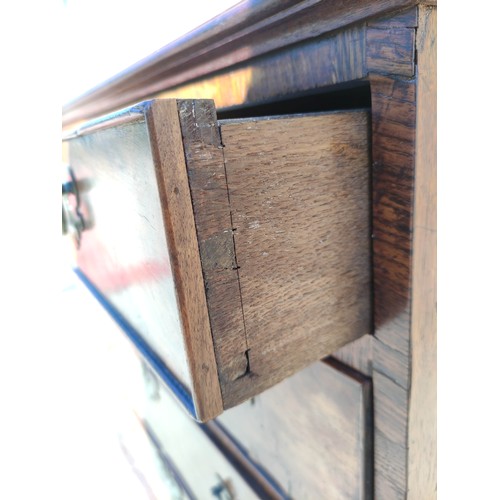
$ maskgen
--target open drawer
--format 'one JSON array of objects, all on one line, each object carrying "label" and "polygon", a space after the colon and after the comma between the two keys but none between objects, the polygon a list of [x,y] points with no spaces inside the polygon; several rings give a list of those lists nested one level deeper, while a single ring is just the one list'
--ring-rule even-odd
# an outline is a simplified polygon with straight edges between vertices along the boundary
[{"label": "open drawer", "polygon": [[147,102],[88,124],[67,138],[72,184],[66,191],[66,204],[74,213],[68,219],[83,221],[78,229],[77,273],[124,329],[157,373],[198,420],[205,421],[253,396],[371,330],[370,273],[369,112],[362,110],[264,118],[218,121],[213,100],[168,100]]}]

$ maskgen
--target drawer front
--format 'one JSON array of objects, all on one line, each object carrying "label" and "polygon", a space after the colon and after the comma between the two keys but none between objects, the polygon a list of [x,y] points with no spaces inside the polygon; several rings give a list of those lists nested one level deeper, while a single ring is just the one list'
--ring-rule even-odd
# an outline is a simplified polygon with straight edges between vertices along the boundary
[{"label": "drawer front", "polygon": [[151,347],[185,386],[191,385],[183,343],[181,322],[177,304],[171,259],[169,255],[160,198],[147,128],[142,117],[138,114],[138,119],[121,126],[105,128],[71,141],[71,165],[78,179],[81,210],[86,228],[82,234],[78,257],[78,264],[85,274],[142,335]]},{"label": "drawer front", "polygon": [[359,500],[372,498],[372,478],[373,460],[372,437],[372,391],[371,380],[335,361],[316,363],[249,401],[224,413],[217,421],[253,462],[271,475],[281,489],[292,498],[303,499],[314,499]]},{"label": "drawer front", "polygon": [[84,127],[69,139],[69,157],[78,188],[85,227],[78,252],[78,272],[129,334],[149,362],[199,420],[206,421],[252,397],[367,332],[371,325],[369,203],[369,114],[364,110],[284,117],[218,121],[212,100],[161,100],[145,103]]},{"label": "drawer front", "polygon": [[150,378],[148,382],[149,388],[149,397],[145,405],[143,418],[146,427],[159,452],[168,463],[170,469],[188,493],[188,498],[229,500],[233,499],[244,500],[253,500],[259,498],[249,485],[203,431],[200,425],[193,421],[162,386],[156,382],[154,378]]},{"label": "drawer front", "polygon": [[[228,411],[205,427],[214,441],[219,443],[245,471],[252,477],[260,497],[309,499],[368,500],[373,496],[373,462],[372,385],[370,379],[333,360],[328,360],[311,366],[251,400]],[[189,420],[160,385],[158,379],[149,371],[145,371],[149,396],[143,410],[146,421],[160,444],[159,449],[171,457],[171,462],[185,471],[187,483],[199,496],[214,477],[232,478],[236,472],[233,468],[223,474],[220,469],[215,473],[214,464],[227,464],[224,460],[212,458],[214,446],[200,426]],[[192,462],[198,468],[198,460],[200,464],[201,476],[192,472],[186,464]],[[222,457],[217,447],[215,455]],[[199,498],[210,498],[206,493]],[[230,483],[238,484],[231,478]]]},{"label": "drawer front", "polygon": [[222,412],[222,405],[197,240],[177,109],[160,105],[168,102],[143,104],[87,125],[68,141],[69,161],[77,182],[81,211],[85,224],[77,254],[77,260],[80,276],[122,326],[140,351],[195,417],[205,419]]}]

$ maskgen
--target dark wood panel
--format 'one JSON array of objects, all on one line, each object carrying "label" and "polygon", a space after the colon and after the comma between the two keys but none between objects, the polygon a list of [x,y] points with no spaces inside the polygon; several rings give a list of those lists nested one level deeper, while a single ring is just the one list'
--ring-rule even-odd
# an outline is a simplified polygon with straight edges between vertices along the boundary
[{"label": "dark wood panel", "polygon": [[325,363],[317,363],[281,383],[272,389],[237,407],[225,412],[218,420],[230,435],[242,445],[252,460],[265,469],[281,486],[284,491],[293,498],[372,499],[371,478],[371,392],[369,379],[344,368],[338,362],[332,367]]},{"label": "dark wood panel", "polygon": [[[372,92],[373,168],[373,243],[375,335],[372,346],[372,366],[374,382],[375,416],[375,486],[376,498],[406,498],[408,466],[406,458],[408,433],[408,394],[410,370],[410,326],[411,268],[413,192],[415,165],[415,139],[416,105],[415,79],[400,78],[413,74],[409,69],[414,62],[414,38],[403,52],[392,54],[395,65],[391,67],[378,66],[376,71],[401,73],[400,76],[389,77],[372,73],[369,78]],[[379,37],[367,36],[367,67],[377,58],[384,59],[386,51],[384,39],[407,25],[406,36],[414,32],[413,14],[408,13],[372,23]],[[356,353],[351,353],[352,359],[357,359]],[[364,351],[358,348],[358,355],[362,355]]]},{"label": "dark wood panel", "polygon": [[[85,134],[69,141],[69,156],[72,168],[75,173],[81,197],[82,210],[86,226],[77,255],[77,265],[100,291],[144,337],[150,345],[186,387],[192,387],[184,347],[181,324],[177,306],[171,259],[169,255],[156,176],[147,127],[142,110],[129,115],[122,125],[115,122],[102,123],[101,128],[89,128]],[[162,304],[158,303],[155,297],[162,297]]]},{"label": "dark wood panel", "polygon": [[222,143],[213,101],[201,100],[186,100],[179,105],[179,119],[185,142],[185,153],[202,264],[213,339],[218,367],[218,376],[222,387],[244,375],[247,371],[248,360],[246,355],[247,347],[233,235],[233,227],[230,209]]},{"label": "dark wood panel", "polygon": [[[255,395],[369,329],[370,315],[369,227],[368,116],[365,112],[353,111],[305,116],[220,121],[221,139],[212,102],[188,100],[179,102],[179,112],[206,291],[224,406],[229,408]],[[308,147],[313,137],[315,149]]]},{"label": "dark wood panel", "polygon": [[[393,13],[389,16],[368,21],[366,35],[367,55],[366,68],[369,73],[390,74],[410,77],[415,75],[415,29],[417,25],[417,6],[399,13]],[[401,123],[395,126],[407,127],[407,124]],[[394,122],[387,121],[383,125],[390,125]],[[408,127],[410,133],[414,130]]]},{"label": "dark wood panel", "polygon": [[[329,36],[289,47],[283,50],[252,59],[248,62],[217,73],[191,83],[184,82],[179,86],[154,94],[154,98],[214,99],[217,109],[264,102],[312,88],[317,89],[328,88],[333,85],[361,79],[366,76],[365,63],[365,30],[363,25],[351,27]],[[120,93],[108,97],[107,106],[118,107],[122,98]]]},{"label": "dark wood panel", "polygon": [[83,209],[86,226],[77,256],[78,267],[97,289],[104,299],[118,311],[153,352],[191,394],[197,417],[203,421],[222,412],[222,403],[207,307],[180,126],[177,100],[149,102],[87,126],[69,141],[69,157],[82,192]]},{"label": "dark wood panel", "polygon": [[[363,110],[282,117],[217,121],[213,100],[156,100],[90,124],[70,141],[70,158],[78,177],[87,167],[91,187],[83,200],[89,225],[77,263],[101,294],[125,317],[146,344],[191,392],[197,418],[205,421],[255,395],[370,330],[371,310],[369,159],[369,114]],[[169,291],[151,287],[164,276],[160,266],[168,267]],[[109,276],[126,276],[117,290],[110,289]],[[98,216],[97,233],[89,211]],[[135,268],[147,268],[146,278]],[[152,253],[155,266],[145,257]]]},{"label": "dark wood panel", "polygon": [[367,29],[367,71],[385,74],[394,74],[410,77],[414,75],[414,63],[413,58],[414,54],[415,32],[414,28],[400,28],[382,29],[371,27]]},{"label": "dark wood panel", "polygon": [[203,421],[213,418],[223,411],[222,395],[220,389],[201,264],[184,148],[185,141],[182,135],[178,108],[181,102],[173,100],[156,100],[147,107],[146,113],[153,157],[155,161],[158,189],[162,206],[163,217],[168,238],[169,251],[172,262],[172,272],[175,278],[176,293],[184,337],[184,341],[190,373],[192,392],[198,418]]},{"label": "dark wood panel", "polygon": [[[373,191],[374,195],[373,222],[374,279],[375,335],[390,347],[404,353],[408,353],[409,337],[410,257],[411,239],[411,216],[413,204],[412,190],[414,173],[414,142],[408,139],[408,133],[405,128],[393,127],[390,132],[380,134],[379,129],[387,130],[386,121],[405,121],[408,128],[415,128],[415,82],[374,75],[370,79],[372,91],[372,123]],[[392,150],[390,155],[387,151],[387,145]]]},{"label": "dark wood panel", "polygon": [[201,425],[205,433],[226,457],[238,471],[249,483],[260,498],[265,499],[279,500],[288,499],[289,497],[274,479],[261,466],[250,459],[245,449],[230,436],[217,420],[213,420]]},{"label": "dark wood panel", "polygon": [[[414,174],[417,167],[416,186],[432,185],[432,171],[435,159],[432,143],[436,117],[432,112],[432,93],[422,92],[431,83],[421,76],[435,74],[435,68],[425,56],[431,52],[435,38],[431,10],[423,9],[417,23],[416,9],[412,8],[378,16],[367,15],[358,25],[342,26],[342,33],[354,30],[373,32],[365,38],[364,66],[361,70],[359,60],[342,72],[338,83],[350,82],[355,75],[367,75],[366,54],[373,65],[369,78],[373,102],[374,218],[374,276],[375,337],[365,336],[338,351],[339,358],[376,378],[374,390],[379,415],[376,419],[375,497],[383,499],[412,497],[417,498],[434,498],[435,456],[433,400],[435,334],[432,323],[434,311],[432,282],[434,258],[426,249],[436,236],[425,205],[432,207],[433,197],[421,186],[413,199]],[[334,75],[339,65],[332,68],[328,53],[329,49],[338,62],[354,59],[342,55],[341,49],[347,48],[339,32],[324,37],[305,38],[296,45],[250,58],[237,65],[229,56],[226,66],[216,73],[200,73],[194,81],[185,80],[196,65],[176,68],[184,72],[178,86],[169,90],[175,95],[216,98],[218,106],[244,106],[328,87],[328,75]],[[80,115],[125,102],[130,87],[123,95],[105,91],[91,105],[92,95],[73,109],[67,108],[66,119],[68,123]],[[418,53],[407,41],[416,26]],[[294,72],[291,53],[299,55],[300,71]],[[416,372],[412,374],[410,356],[414,357]],[[137,89],[148,90],[148,85],[137,82]],[[420,222],[413,218],[414,206],[416,213],[420,210]],[[331,8],[327,16],[335,17],[338,12]],[[422,168],[426,173],[419,179],[417,171]],[[380,429],[380,414],[387,420]],[[411,3],[398,2],[397,9]],[[417,122],[425,126],[414,132]],[[412,300],[412,285],[418,296]],[[392,40],[390,30],[395,30],[397,36]],[[375,75],[379,73],[396,73],[391,76]],[[408,400],[413,415],[408,417]],[[431,276],[420,274],[423,268]],[[243,429],[247,423],[244,419],[240,424]],[[429,104],[431,113],[423,111]],[[313,448],[321,450],[321,442]],[[282,74],[291,76],[284,81]],[[422,323],[427,316],[429,324]],[[318,52],[313,49],[318,42]]]}]

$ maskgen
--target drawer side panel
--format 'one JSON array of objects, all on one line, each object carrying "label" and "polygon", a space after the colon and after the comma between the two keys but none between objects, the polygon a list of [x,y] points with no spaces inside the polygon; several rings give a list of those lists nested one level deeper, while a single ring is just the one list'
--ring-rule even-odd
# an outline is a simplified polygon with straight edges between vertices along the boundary
[{"label": "drawer side panel", "polygon": [[234,406],[370,331],[371,326],[370,215],[370,196],[369,113],[364,111],[346,111],[325,114],[221,122],[221,127],[230,203],[248,349],[249,368],[247,375],[222,388],[225,408]]}]

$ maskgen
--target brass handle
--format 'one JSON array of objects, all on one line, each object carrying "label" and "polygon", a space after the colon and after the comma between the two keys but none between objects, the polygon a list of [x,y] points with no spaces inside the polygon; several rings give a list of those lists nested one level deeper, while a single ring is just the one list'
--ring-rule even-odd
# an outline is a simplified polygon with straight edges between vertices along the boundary
[{"label": "brass handle", "polygon": [[229,479],[225,480],[217,474],[218,480],[218,484],[211,488],[211,492],[213,496],[220,500],[232,500],[235,498],[231,482]]},{"label": "brass handle", "polygon": [[62,233],[72,235],[78,249],[81,243],[82,232],[85,230],[85,222],[82,214],[80,211],[80,198],[78,190],[78,185],[73,171],[69,166],[67,169],[70,180],[62,184]]}]

